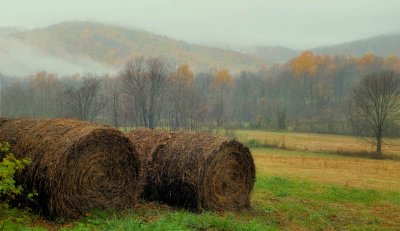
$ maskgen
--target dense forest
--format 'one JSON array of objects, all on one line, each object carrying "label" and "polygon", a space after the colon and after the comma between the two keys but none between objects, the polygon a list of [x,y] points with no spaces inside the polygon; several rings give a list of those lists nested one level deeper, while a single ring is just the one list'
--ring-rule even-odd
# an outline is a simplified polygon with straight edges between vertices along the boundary
[{"label": "dense forest", "polygon": [[[363,127],[352,126],[353,120],[350,115],[349,100],[352,95],[352,90],[360,81],[363,76],[384,70],[400,71],[400,59],[395,56],[383,58],[370,53],[360,57],[346,55],[322,56],[306,51],[284,64],[275,65],[255,71],[242,71],[234,74],[226,69],[212,69],[207,72],[194,73],[188,64],[174,66],[164,57],[141,57],[130,60],[116,75],[100,75],[93,73],[86,73],[67,76],[59,76],[55,73],[41,72],[25,77],[1,76],[1,117],[68,117],[110,124],[119,127],[161,127],[173,130],[187,129],[198,130],[221,128],[225,129],[238,128],[274,129],[339,134],[363,134]],[[392,129],[390,135],[399,136],[399,129]]]}]

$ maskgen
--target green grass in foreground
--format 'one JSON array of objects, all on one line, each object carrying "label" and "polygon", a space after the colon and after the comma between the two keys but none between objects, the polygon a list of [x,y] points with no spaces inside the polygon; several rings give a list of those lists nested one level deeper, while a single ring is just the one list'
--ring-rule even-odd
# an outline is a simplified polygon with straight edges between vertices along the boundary
[{"label": "green grass in foreground", "polygon": [[80,220],[70,223],[60,222],[49,223],[36,216],[20,210],[1,210],[0,215],[0,230],[44,230],[48,228],[66,230],[248,230],[309,229],[313,230],[326,229],[374,230],[379,229],[394,230],[400,228],[400,192],[396,192],[349,188],[273,176],[258,176],[252,201],[253,209],[249,211],[230,213],[216,213],[210,212],[198,214],[153,204],[139,206],[135,211],[114,212],[110,211],[95,211]]}]

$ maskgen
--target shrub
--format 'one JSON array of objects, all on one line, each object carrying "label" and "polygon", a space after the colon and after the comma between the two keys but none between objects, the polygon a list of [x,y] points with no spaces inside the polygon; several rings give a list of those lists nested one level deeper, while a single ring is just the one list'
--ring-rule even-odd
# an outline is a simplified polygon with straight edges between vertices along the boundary
[{"label": "shrub", "polygon": [[17,197],[25,197],[31,200],[37,193],[33,192],[26,193],[21,185],[17,185],[15,179],[15,174],[22,171],[26,166],[30,164],[30,161],[26,159],[17,159],[10,151],[10,145],[6,142],[0,143],[0,206],[4,207],[8,205],[10,201],[11,201]]}]

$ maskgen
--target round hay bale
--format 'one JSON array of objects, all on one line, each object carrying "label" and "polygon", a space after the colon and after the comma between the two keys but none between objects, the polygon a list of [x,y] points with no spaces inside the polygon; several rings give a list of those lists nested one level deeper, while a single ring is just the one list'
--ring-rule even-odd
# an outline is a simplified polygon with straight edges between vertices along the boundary
[{"label": "round hay bale", "polygon": [[36,190],[39,194],[37,200],[38,208],[43,215],[50,218],[61,217],[74,218],[78,217],[86,211],[93,209],[118,209],[130,207],[136,203],[142,188],[141,164],[136,150],[131,142],[119,131],[107,126],[91,124],[86,122],[66,119],[45,119],[41,120],[25,119],[19,119],[6,121],[0,125],[0,142],[6,141],[11,144],[12,152],[19,158],[29,158],[32,162],[16,179],[29,190]]},{"label": "round hay bale", "polygon": [[209,209],[214,210],[239,210],[250,207],[250,196],[255,180],[255,168],[253,159],[249,149],[234,139],[212,136],[190,132],[169,132],[146,129],[136,129],[126,134],[138,149],[140,157],[144,160],[144,169],[146,180],[142,197],[147,200],[164,202],[174,206],[195,210]]},{"label": "round hay bale", "polygon": [[6,118],[0,118],[0,126],[3,126],[1,125],[8,121]]}]

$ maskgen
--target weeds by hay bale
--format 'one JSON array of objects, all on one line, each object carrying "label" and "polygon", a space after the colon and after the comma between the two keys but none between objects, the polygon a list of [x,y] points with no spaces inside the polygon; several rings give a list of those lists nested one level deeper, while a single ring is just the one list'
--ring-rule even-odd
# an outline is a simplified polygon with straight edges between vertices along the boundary
[{"label": "weeds by hay bale", "polygon": [[110,127],[73,120],[64,119],[46,120],[19,119],[3,122],[0,126],[0,141],[6,141],[10,143],[14,154],[19,158],[28,158],[33,162],[16,179],[30,190],[35,189],[39,194],[37,200],[38,208],[42,214],[50,218],[61,217],[76,218],[86,211],[93,209],[117,209],[129,207],[135,204],[142,190],[141,175],[141,164],[136,150],[130,141],[120,132]]},{"label": "weeds by hay bale", "polygon": [[250,196],[255,180],[255,169],[254,162],[249,149],[233,139],[206,135],[198,133],[186,132],[169,132],[146,129],[136,129],[126,134],[136,146],[140,155],[144,161],[144,169],[146,180],[142,197],[147,200],[163,202],[175,206],[196,210],[210,209],[215,210],[239,210],[250,207]]}]

